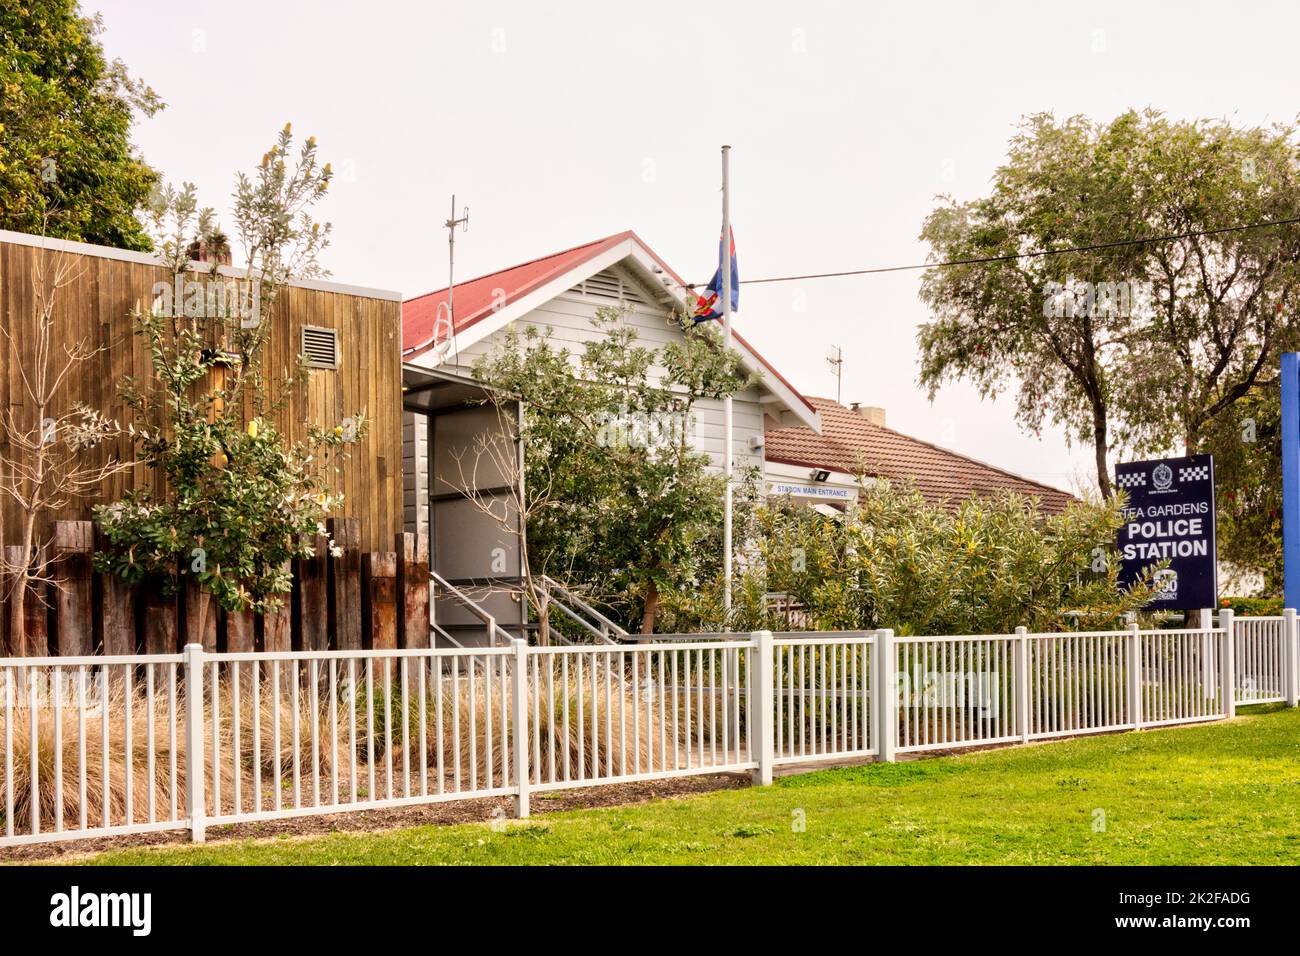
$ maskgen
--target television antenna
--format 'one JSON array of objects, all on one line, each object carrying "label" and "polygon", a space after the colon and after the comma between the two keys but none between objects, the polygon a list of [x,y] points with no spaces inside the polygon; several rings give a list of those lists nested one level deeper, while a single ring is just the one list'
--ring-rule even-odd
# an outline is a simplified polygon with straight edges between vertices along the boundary
[{"label": "television antenna", "polygon": [[449,350],[456,355],[454,315],[454,251],[456,227],[460,226],[462,232],[468,232],[469,212],[468,206],[463,206],[460,218],[456,213],[456,201],[454,193],[451,198],[450,216],[443,225],[448,230],[449,258],[448,289],[446,299],[438,305],[433,332],[434,349],[440,361],[446,357]]},{"label": "television antenna", "polygon": [[832,353],[827,359],[828,364],[831,368],[837,382],[836,391],[836,398],[837,404],[842,404],[842,374],[844,361],[843,357],[842,348],[838,346],[832,346]]}]

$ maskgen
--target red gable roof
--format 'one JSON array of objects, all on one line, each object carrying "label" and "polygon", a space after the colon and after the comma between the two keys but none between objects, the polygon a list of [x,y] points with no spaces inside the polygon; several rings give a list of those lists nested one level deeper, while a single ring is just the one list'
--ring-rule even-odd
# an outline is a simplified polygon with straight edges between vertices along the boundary
[{"label": "red gable roof", "polygon": [[[459,334],[485,317],[628,239],[634,239],[678,285],[685,287],[686,282],[632,231],[629,230],[457,284],[454,290],[455,332]],[[447,288],[403,301],[402,316],[402,351],[404,361],[430,350],[434,343],[434,331],[439,305],[447,300]],[[733,335],[737,342],[799,398],[809,410],[817,410],[788,380],[733,329]]]},{"label": "red gable roof", "polygon": [[912,482],[929,503],[952,506],[972,495],[986,497],[1009,491],[1038,498],[1043,511],[1050,514],[1061,512],[1075,498],[1067,493],[870,422],[864,415],[827,398],[810,398],[822,417],[822,435],[800,426],[769,429],[765,436],[766,460],[804,466],[825,468],[850,474],[863,470],[867,476]]},{"label": "red gable roof", "polygon": [[[580,265],[634,234],[628,231],[456,284],[455,289],[455,332],[459,333],[502,306],[525,295],[554,278]],[[408,358],[428,350],[433,344],[434,327],[440,304],[446,301],[448,289],[444,288],[403,302],[402,314],[402,347],[404,356]]]}]

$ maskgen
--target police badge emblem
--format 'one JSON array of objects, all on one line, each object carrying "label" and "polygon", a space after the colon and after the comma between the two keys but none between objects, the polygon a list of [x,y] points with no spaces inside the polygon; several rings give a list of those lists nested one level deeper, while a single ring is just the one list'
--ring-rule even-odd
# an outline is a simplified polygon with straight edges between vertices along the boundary
[{"label": "police badge emblem", "polygon": [[1171,487],[1173,480],[1173,473],[1171,468],[1165,463],[1161,463],[1152,471],[1152,477],[1154,488],[1159,491],[1166,491]]}]

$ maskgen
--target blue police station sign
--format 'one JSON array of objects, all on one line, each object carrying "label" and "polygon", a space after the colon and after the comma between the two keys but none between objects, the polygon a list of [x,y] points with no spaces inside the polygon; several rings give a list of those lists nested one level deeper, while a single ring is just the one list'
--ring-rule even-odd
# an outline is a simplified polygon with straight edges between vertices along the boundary
[{"label": "blue police station sign", "polygon": [[1280,364],[1283,497],[1283,528],[1284,607],[1295,608],[1300,606],[1300,353],[1282,353]]},{"label": "blue police station sign", "polygon": [[1142,570],[1167,558],[1170,567],[1156,574],[1157,594],[1147,607],[1156,610],[1183,610],[1214,607],[1217,601],[1217,575],[1213,457],[1209,454],[1127,463],[1116,465],[1116,487],[1128,494],[1125,523],[1117,535],[1122,564],[1119,581],[1126,586],[1136,580]]}]

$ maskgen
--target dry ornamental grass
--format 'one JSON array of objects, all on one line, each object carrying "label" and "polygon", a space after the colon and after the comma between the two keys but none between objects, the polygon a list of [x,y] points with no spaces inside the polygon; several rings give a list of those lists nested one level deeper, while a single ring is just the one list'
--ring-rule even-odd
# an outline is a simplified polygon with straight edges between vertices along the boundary
[{"label": "dry ornamental grass", "polygon": [[[483,656],[471,675],[464,666],[451,671],[415,663],[405,673],[394,659],[375,659],[373,668],[357,667],[355,685],[345,668],[311,674],[306,664],[283,662],[276,676],[268,665],[223,665],[215,694],[209,670],[202,713],[206,815],[461,792],[505,787],[514,778],[510,664],[506,658]],[[112,668],[60,669],[61,689],[51,669],[12,672],[11,692],[0,710],[0,827],[12,822],[15,835],[31,832],[33,781],[41,831],[186,819],[186,691],[180,666],[173,683],[170,664],[154,664],[151,683],[145,669]],[[744,696],[726,695],[699,678],[658,674],[635,685],[627,669],[587,666],[582,673],[534,673],[525,706],[530,726],[536,728],[527,750],[533,782],[575,780],[723,764],[744,758]],[[214,698],[218,717],[215,741],[211,721]]]}]

